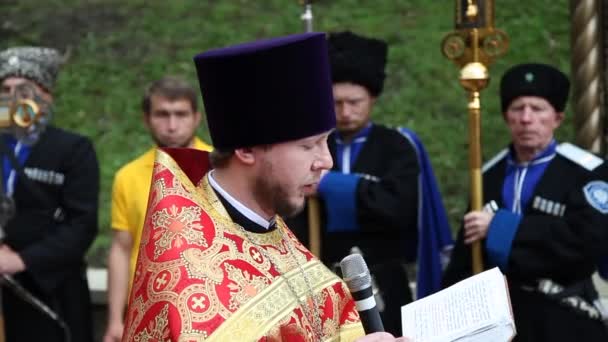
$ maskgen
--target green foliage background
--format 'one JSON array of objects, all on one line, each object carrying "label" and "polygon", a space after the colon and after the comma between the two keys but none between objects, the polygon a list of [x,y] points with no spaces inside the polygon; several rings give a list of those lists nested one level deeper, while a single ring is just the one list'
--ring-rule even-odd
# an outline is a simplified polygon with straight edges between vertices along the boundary
[{"label": "green foliage background", "polygon": [[[304,28],[299,18],[303,8],[294,0],[45,0],[5,0],[0,3],[0,35],[3,48],[15,45],[46,45],[69,51],[70,57],[60,76],[56,91],[56,124],[89,136],[94,140],[102,170],[102,184],[100,222],[101,232],[91,252],[91,262],[98,264],[106,262],[104,256],[110,240],[110,192],[114,172],[122,165],[150,148],[151,142],[141,122],[140,101],[146,84],[166,74],[179,74],[196,83],[192,56],[207,49],[261,38],[301,32]],[[440,54],[440,44],[444,35],[453,29],[454,0],[321,0],[314,3],[315,29],[325,31],[349,30],[387,40],[390,45],[388,73],[385,89],[373,114],[374,120],[390,125],[405,125],[417,132],[424,142],[431,157],[454,229],[466,206],[468,187],[467,154],[467,120],[465,95],[457,80],[458,69]],[[482,132],[484,160],[489,158],[503,148],[508,139],[499,110],[497,85],[503,70],[516,63],[534,61],[549,63],[569,72],[569,9],[567,0],[539,0],[525,2],[506,0],[496,2],[496,27],[505,31],[511,38],[510,51],[490,68],[493,79],[482,95]],[[569,116],[558,138],[570,140],[573,136],[572,120]],[[199,134],[208,141],[206,128],[202,127]]]}]

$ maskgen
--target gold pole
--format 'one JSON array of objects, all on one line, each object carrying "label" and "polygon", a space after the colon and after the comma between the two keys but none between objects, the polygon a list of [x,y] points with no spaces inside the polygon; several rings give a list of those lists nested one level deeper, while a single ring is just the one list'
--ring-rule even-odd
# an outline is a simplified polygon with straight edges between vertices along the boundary
[{"label": "gold pole", "polygon": [[[309,249],[317,258],[321,259],[321,234],[320,211],[320,204],[318,198],[315,196],[310,196],[307,201],[308,207],[307,211],[308,223]],[[305,32],[313,32],[313,23],[312,0],[300,0],[299,3],[304,7],[304,11],[300,17],[304,24]]]},{"label": "gold pole", "polygon": [[[442,43],[442,51],[445,56],[456,63],[460,68],[460,83],[467,92],[468,96],[468,120],[470,195],[470,206],[473,211],[481,210],[483,205],[483,197],[481,163],[481,110],[480,91],[486,88],[490,79],[487,67],[496,58],[506,53],[508,46],[508,38],[505,33],[494,28],[494,0],[456,0],[455,21],[456,30],[445,37]],[[480,273],[483,269],[481,242],[477,241],[471,245],[472,259],[472,269],[474,274]]]},{"label": "gold pole", "polygon": [[[480,100],[478,91],[473,91],[469,93],[469,101],[468,105],[469,115],[469,159],[470,181],[470,190],[471,188],[470,201],[472,210],[481,210],[483,204],[482,185],[481,158],[481,129],[480,125],[481,119]],[[472,246],[472,259],[473,271],[475,274],[480,273],[483,269],[483,263],[480,242],[476,241]]]},{"label": "gold pole", "polygon": [[309,249],[317,258],[321,259],[321,243],[320,204],[318,199],[315,195],[308,198],[308,213],[309,243]]},{"label": "gold pole", "polygon": [[5,342],[6,340],[6,336],[5,325],[3,309],[2,304],[2,300],[1,283],[0,285],[0,342]]},{"label": "gold pole", "polygon": [[5,342],[5,327],[3,314],[0,314],[0,342]]},{"label": "gold pole", "polygon": [[[470,204],[471,210],[476,211],[481,210],[483,205],[482,173],[481,168],[481,115],[480,90],[486,87],[489,80],[489,75],[485,66],[478,62],[468,63],[461,71],[460,81],[464,88],[468,90],[469,101],[467,106],[469,114],[469,129],[468,133],[469,145],[469,165],[470,187]],[[473,273],[476,274],[483,271],[483,264],[481,246],[481,242],[477,241],[472,244],[472,265]]]},{"label": "gold pole", "polygon": [[[0,280],[0,342],[5,342],[6,340],[6,332],[4,315],[3,308],[3,300],[2,291],[3,283],[2,285],[3,280]],[[5,235],[3,228],[6,222],[1,222],[0,229],[0,244],[4,243]],[[0,192],[2,192],[1,188]]]},{"label": "gold pole", "polygon": [[605,151],[604,130],[604,121],[602,99],[604,75],[603,68],[601,36],[601,0],[570,0],[571,22],[571,45],[572,49],[571,66],[573,85],[573,100],[574,122],[576,134],[576,142],[584,148],[588,149],[595,153],[601,153]]},{"label": "gold pole", "polygon": [[4,315],[0,316],[0,342],[5,342],[5,331],[4,320],[3,316]]}]

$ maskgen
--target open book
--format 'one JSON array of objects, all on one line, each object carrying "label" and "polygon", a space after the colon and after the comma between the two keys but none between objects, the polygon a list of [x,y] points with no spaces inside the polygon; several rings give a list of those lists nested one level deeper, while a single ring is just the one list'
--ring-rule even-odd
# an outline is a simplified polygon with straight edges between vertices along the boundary
[{"label": "open book", "polygon": [[509,341],[515,336],[516,331],[512,313],[506,279],[498,268],[494,268],[461,281],[446,289],[402,307],[402,330],[404,335],[413,338],[415,342],[484,341],[493,341],[498,342]]}]

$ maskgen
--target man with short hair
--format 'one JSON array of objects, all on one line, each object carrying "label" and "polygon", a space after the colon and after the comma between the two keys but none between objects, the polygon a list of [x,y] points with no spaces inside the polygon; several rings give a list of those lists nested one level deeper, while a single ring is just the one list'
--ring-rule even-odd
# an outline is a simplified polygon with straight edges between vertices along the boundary
[{"label": "man with short hair", "polygon": [[[328,140],[329,148],[335,163],[333,167],[321,180],[316,194],[324,209],[321,213],[321,258],[326,265],[334,267],[348,254],[355,252],[363,254],[377,283],[377,296],[380,308],[385,329],[396,335],[401,335],[401,320],[400,307],[413,300],[405,265],[417,259],[433,267],[418,267],[428,273],[418,275],[418,296],[425,296],[439,289],[441,269],[439,254],[441,249],[451,245],[452,239],[445,211],[438,193],[433,173],[421,143],[411,131],[393,129],[376,122],[371,118],[377,102],[383,91],[388,50],[388,44],[384,41],[346,31],[330,33],[328,39],[337,127]],[[418,237],[433,231],[443,232],[444,243],[437,242],[436,253],[419,253]],[[308,242],[307,215],[303,214],[288,222],[302,241]],[[436,215],[436,226],[431,227],[430,215]],[[429,282],[428,271],[436,273]],[[436,191],[429,191],[431,183]]]},{"label": "man with short hair", "polygon": [[[112,228],[114,232],[108,259],[108,324],[104,340],[105,342],[120,341],[124,327],[123,315],[134,270],[145,217],[154,160],[155,147],[122,167],[115,175],[112,196]],[[157,147],[189,147],[210,152],[211,147],[194,136],[202,118],[198,108],[198,92],[187,82],[177,77],[165,77],[152,83],[147,89],[142,101],[143,121]]]},{"label": "man with short hair", "polygon": [[[326,141],[335,124],[325,34],[309,33],[265,40],[208,51],[194,57],[214,147],[211,158],[214,169],[205,174],[206,154],[198,151],[168,150],[158,151],[147,219],[129,306],[125,331],[126,340],[157,338],[168,340],[263,341],[351,341],[364,334],[354,304],[345,284],[306,249],[287,227],[281,216],[294,215],[303,208],[306,195],[313,192],[323,172],[333,166]],[[395,341],[391,334],[375,334],[360,341]]]},{"label": "man with short hair", "polygon": [[449,285],[471,274],[471,250],[468,245],[477,242],[483,243],[485,268],[498,266],[507,277],[517,332],[516,341],[608,341],[608,333],[602,321],[602,310],[591,277],[595,270],[599,259],[608,249],[608,232],[606,221],[608,210],[608,183],[598,172],[603,160],[571,144],[555,142],[554,132],[563,122],[569,87],[568,77],[553,66],[532,63],[516,65],[508,70],[501,79],[500,92],[503,116],[511,136],[511,145],[484,165],[483,188],[484,210],[472,211],[465,215],[452,258],[444,277],[445,284]]},{"label": "man with short hair", "polygon": [[65,59],[56,49],[41,47],[14,47],[0,52],[0,81],[2,95],[13,94],[16,99],[34,100],[41,111],[35,123],[27,128],[20,128],[13,122],[10,129],[3,129],[1,136],[2,183],[0,223],[6,234],[0,246],[0,274],[11,277],[57,315],[42,313],[40,306],[20,295],[6,284],[2,284],[2,301],[7,341],[66,341],[69,337],[73,341],[93,341],[90,295],[86,277],[85,255],[96,235],[98,226],[99,166],[93,144],[89,138],[49,125],[54,101],[53,92],[57,74]]}]

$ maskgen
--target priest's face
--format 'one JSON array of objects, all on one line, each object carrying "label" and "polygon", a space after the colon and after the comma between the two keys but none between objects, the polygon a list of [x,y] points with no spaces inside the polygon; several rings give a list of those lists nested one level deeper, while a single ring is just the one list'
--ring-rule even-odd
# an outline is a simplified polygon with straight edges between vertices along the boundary
[{"label": "priest's face", "polygon": [[283,217],[289,217],[298,213],[303,209],[306,197],[315,193],[322,174],[333,166],[333,162],[327,146],[327,139],[329,132],[306,138],[272,145],[264,147],[256,147],[256,162],[258,161],[253,189],[255,200],[261,207],[263,211],[271,215],[277,214]]},{"label": "priest's face", "polygon": [[512,101],[509,105],[505,113],[505,119],[510,130],[513,145],[520,161],[529,161],[538,153],[545,149],[553,139],[554,134],[554,130],[558,128],[563,120],[564,116],[564,112],[556,112],[554,108],[546,99],[535,96],[521,96]]},{"label": "priest's face", "polygon": [[201,119],[201,114],[193,109],[193,106],[187,98],[170,99],[164,96],[154,94],[150,98],[150,113],[144,113],[144,122],[156,144],[161,147],[192,147],[197,127],[200,123]]},{"label": "priest's face", "polygon": [[337,129],[344,140],[349,140],[368,124],[370,120],[370,114],[376,98],[372,97],[366,88],[357,84],[346,82],[333,83],[333,92],[335,109],[336,115]]}]

